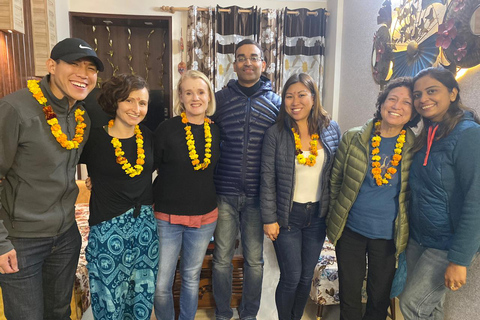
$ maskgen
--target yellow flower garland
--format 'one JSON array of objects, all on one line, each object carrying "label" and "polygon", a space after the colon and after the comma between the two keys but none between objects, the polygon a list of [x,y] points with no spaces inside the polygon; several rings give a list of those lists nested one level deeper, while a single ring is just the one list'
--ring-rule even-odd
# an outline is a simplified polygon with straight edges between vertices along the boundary
[{"label": "yellow flower garland", "polygon": [[314,166],[316,162],[316,158],[318,155],[318,142],[319,136],[320,135],[316,134],[311,135],[310,146],[309,151],[310,149],[310,154],[309,156],[305,158],[302,153],[302,148],[301,141],[299,135],[293,127],[292,131],[294,135],[295,144],[297,159],[300,164],[310,166],[310,167]]},{"label": "yellow flower garland", "polygon": [[[121,165],[126,174],[133,178],[134,177],[141,174],[143,170],[143,165],[145,162],[145,152],[143,148],[143,138],[142,133],[138,125],[136,125],[134,131],[136,136],[137,152],[137,156],[136,165],[132,166],[124,156],[124,152],[122,149],[122,144],[118,138],[112,138],[111,143],[115,149],[116,162]],[[114,120],[110,120],[107,127],[111,128],[114,124]]]},{"label": "yellow flower garland", "polygon": [[212,137],[210,127],[209,125],[210,121],[208,118],[204,117],[204,124],[205,146],[205,157],[203,163],[200,163],[199,157],[196,151],[194,137],[191,131],[191,126],[188,125],[188,120],[185,112],[181,113],[182,122],[186,125],[184,129],[186,132],[186,141],[189,153],[189,156],[192,161],[191,162],[195,170],[204,170],[208,167],[211,162],[210,157],[211,159],[211,149]]},{"label": "yellow flower garland", "polygon": [[56,139],[59,144],[64,148],[69,150],[78,148],[80,144],[83,140],[85,125],[83,115],[86,112],[78,108],[74,112],[75,119],[77,123],[75,130],[75,134],[73,140],[68,140],[68,137],[62,131],[62,129],[58,122],[57,116],[50,105],[47,106],[47,100],[38,84],[39,81],[35,80],[28,80],[27,87],[39,104],[43,106],[43,110],[47,123],[50,125],[52,134]]},{"label": "yellow flower garland", "polygon": [[384,184],[388,184],[388,180],[392,179],[393,175],[397,172],[396,166],[398,166],[402,158],[401,154],[403,146],[406,140],[405,141],[406,130],[401,130],[395,146],[394,153],[391,162],[390,160],[391,167],[387,168],[385,175],[382,177],[381,173],[382,171],[380,162],[381,158],[378,154],[380,153],[379,148],[381,139],[380,134],[381,121],[377,121],[375,124],[375,131],[371,141],[371,145],[373,148],[371,153],[372,155],[372,168],[371,172],[376,182],[377,186],[381,186]]}]

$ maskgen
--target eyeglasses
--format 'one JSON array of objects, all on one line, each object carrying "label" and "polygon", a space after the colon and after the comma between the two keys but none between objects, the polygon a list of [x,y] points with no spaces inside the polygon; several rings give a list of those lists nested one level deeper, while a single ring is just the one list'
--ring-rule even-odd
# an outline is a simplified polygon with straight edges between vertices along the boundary
[{"label": "eyeglasses", "polygon": [[241,56],[236,58],[236,62],[244,63],[245,62],[248,60],[250,60],[250,62],[254,63],[258,62],[263,61],[263,58],[256,56],[251,57],[249,58]]}]

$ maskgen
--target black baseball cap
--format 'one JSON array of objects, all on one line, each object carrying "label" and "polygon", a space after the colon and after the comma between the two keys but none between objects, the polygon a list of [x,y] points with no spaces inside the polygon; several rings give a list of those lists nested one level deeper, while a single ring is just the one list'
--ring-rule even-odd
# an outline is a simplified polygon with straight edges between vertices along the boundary
[{"label": "black baseball cap", "polygon": [[82,58],[87,57],[91,58],[99,71],[104,71],[104,66],[102,62],[98,57],[95,51],[91,47],[88,43],[81,39],[77,38],[66,38],[55,45],[51,52],[50,58],[54,60],[58,60],[59,59],[66,62],[70,62],[78,60]]}]

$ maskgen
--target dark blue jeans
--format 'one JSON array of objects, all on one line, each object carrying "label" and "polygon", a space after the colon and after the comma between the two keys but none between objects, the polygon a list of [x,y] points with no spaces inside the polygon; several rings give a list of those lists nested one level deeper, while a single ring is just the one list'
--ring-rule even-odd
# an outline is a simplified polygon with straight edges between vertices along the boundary
[{"label": "dark blue jeans", "polygon": [[219,214],[214,235],[215,246],[213,254],[213,265],[212,276],[213,290],[216,306],[216,320],[230,320],[234,314],[230,306],[231,301],[233,270],[232,260],[235,249],[235,241],[239,231],[241,232],[241,238],[244,261],[244,273],[242,299],[238,309],[240,320],[252,320],[256,319],[260,304],[263,274],[263,226],[261,219],[259,197],[229,196],[218,195],[217,199]]},{"label": "dark blue jeans", "polygon": [[71,312],[70,307],[74,278],[79,256],[81,244],[81,237],[75,222],[72,227],[64,233],[57,236],[44,238],[9,238],[17,253],[19,272],[11,274],[0,274],[0,281],[4,303],[5,318],[15,320],[59,320],[70,319]]},{"label": "dark blue jeans", "polygon": [[318,218],[319,203],[312,203],[302,204],[294,202],[289,218],[289,222],[288,227],[281,227],[277,240],[273,242],[280,270],[280,280],[277,287],[275,296],[276,304],[279,320],[301,320],[310,290],[315,266],[318,261],[323,245],[326,233],[326,227],[325,218]]}]

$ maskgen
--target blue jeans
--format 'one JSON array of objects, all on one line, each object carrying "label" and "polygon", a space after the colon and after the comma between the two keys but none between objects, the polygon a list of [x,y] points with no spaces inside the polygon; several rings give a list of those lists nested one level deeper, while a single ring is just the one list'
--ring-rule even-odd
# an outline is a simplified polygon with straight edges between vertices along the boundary
[{"label": "blue jeans", "polygon": [[229,196],[217,195],[219,215],[214,237],[215,245],[213,256],[213,267],[212,276],[213,290],[216,307],[216,319],[229,320],[233,317],[233,312],[230,306],[232,290],[232,276],[233,266],[231,262],[233,258],[235,249],[235,241],[240,229],[244,261],[243,269],[244,273],[242,299],[238,311],[241,319],[255,319],[259,309],[261,296],[263,273],[263,225],[261,219],[259,198],[255,198],[243,196]]},{"label": "blue jeans", "polygon": [[215,230],[216,222],[201,226],[201,228],[193,228],[180,225],[171,224],[167,221],[157,219],[157,229],[159,237],[159,266],[154,303],[155,315],[158,320],[174,320],[175,316],[172,289],[177,262],[180,254],[180,272],[181,280],[180,303],[180,309],[179,320],[193,320],[197,311],[199,290],[199,285],[200,275],[207,248]]},{"label": "blue jeans", "polygon": [[443,306],[444,299],[447,289],[444,284],[444,277],[446,269],[449,263],[447,259],[448,251],[424,247],[419,245],[417,242],[410,238],[406,251],[407,271],[407,278],[405,288],[399,297],[400,301],[400,307],[405,320],[421,319],[440,320],[444,319]]},{"label": "blue jeans", "polygon": [[276,304],[279,320],[301,320],[310,290],[314,270],[319,258],[323,245],[326,233],[326,227],[325,218],[321,218],[317,217],[319,205],[318,202],[304,204],[294,203],[291,211],[289,217],[288,227],[281,227],[277,240],[273,242],[280,270],[280,280],[277,287],[275,297]]},{"label": "blue jeans", "polygon": [[76,268],[77,267],[81,244],[81,237],[75,222],[70,229],[58,236],[42,238],[9,238],[16,250],[19,270],[16,274],[0,274],[0,285],[2,289],[5,315],[7,319],[18,320],[59,320],[70,319],[71,312],[70,305]]}]

